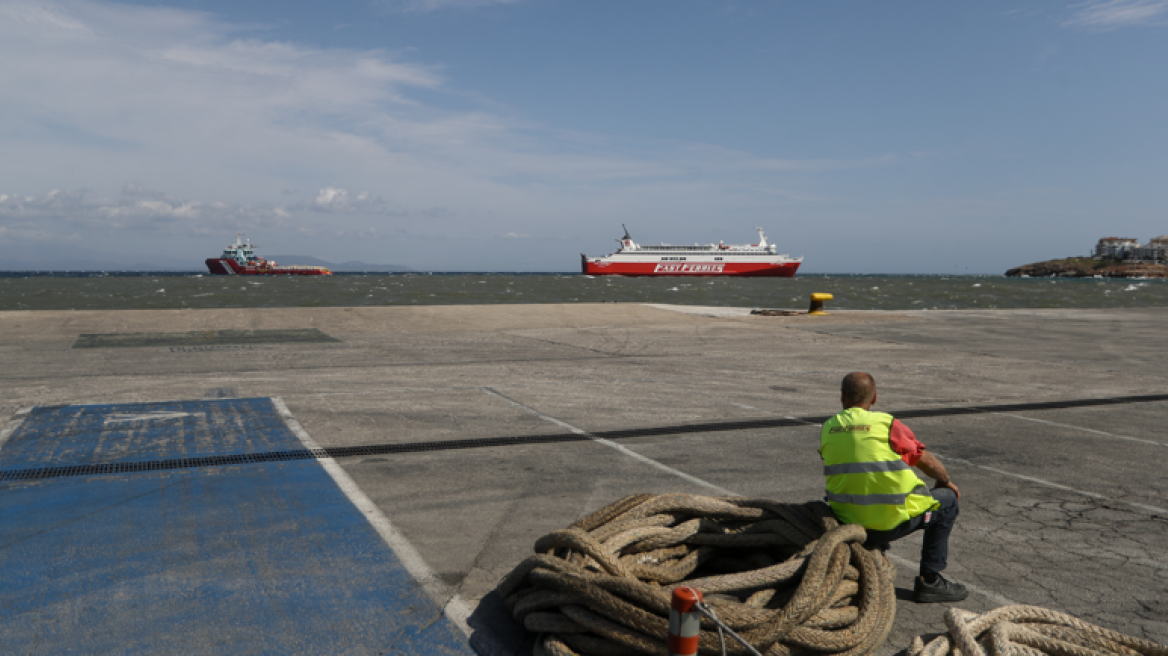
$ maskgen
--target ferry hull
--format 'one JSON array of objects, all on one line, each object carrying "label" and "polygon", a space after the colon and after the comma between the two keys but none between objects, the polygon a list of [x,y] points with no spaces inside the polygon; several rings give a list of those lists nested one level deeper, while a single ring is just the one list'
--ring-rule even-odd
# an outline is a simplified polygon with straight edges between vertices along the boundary
[{"label": "ferry hull", "polygon": [[241,265],[233,259],[227,258],[209,258],[205,262],[210,274],[221,275],[332,275],[332,271],[324,267],[303,267],[261,266]]},{"label": "ferry hull", "polygon": [[792,261],[780,263],[760,262],[706,262],[696,261],[683,263],[673,262],[619,262],[590,261],[586,259],[582,263],[582,271],[585,275],[658,276],[673,276],[677,277],[696,276],[780,277],[794,277],[802,261]]}]

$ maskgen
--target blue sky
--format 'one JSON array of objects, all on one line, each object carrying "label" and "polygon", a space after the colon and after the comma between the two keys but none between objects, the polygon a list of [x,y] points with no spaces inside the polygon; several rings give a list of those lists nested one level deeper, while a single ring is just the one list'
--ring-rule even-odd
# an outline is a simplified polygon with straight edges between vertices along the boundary
[{"label": "blue sky", "polygon": [[806,257],[804,272],[997,273],[1021,263],[1086,253],[1100,236],[1147,238],[1168,233],[1168,83],[1168,0],[1090,0],[1083,2],[757,2],[708,0],[369,0],[330,3],[197,0],[139,2],[0,0],[0,258],[69,255],[200,265],[242,230],[263,247],[261,253],[301,253],[332,261],[357,259],[431,270],[574,270],[580,254],[610,253],[624,223],[642,243],[751,242],[757,224],[786,252]]}]

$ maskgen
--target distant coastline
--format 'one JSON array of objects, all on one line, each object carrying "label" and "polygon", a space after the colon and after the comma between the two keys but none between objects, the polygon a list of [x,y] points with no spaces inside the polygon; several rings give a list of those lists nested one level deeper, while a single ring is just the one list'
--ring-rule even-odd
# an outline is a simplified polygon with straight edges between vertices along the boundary
[{"label": "distant coastline", "polygon": [[[201,262],[185,262],[179,265],[142,262],[120,262],[113,260],[90,258],[24,259],[0,255],[0,271],[9,272],[72,273],[92,272],[97,273],[121,272],[126,273],[166,273],[187,274],[191,273],[208,274],[207,267]],[[417,271],[409,267],[390,264],[374,264],[358,261],[334,263],[303,255],[278,255],[268,258],[283,264],[325,266],[338,273],[412,273]]]},{"label": "distant coastline", "polygon": [[310,256],[300,255],[272,255],[269,259],[284,265],[298,265],[325,266],[336,272],[367,272],[371,273],[378,272],[382,273],[393,272],[403,273],[408,272],[415,272],[413,268],[391,264],[373,264],[360,261],[349,261],[341,263],[333,263]]},{"label": "distant coastline", "polygon": [[1090,278],[1096,277],[1109,278],[1168,278],[1168,265],[1143,262],[1126,262],[1109,259],[1099,259],[1087,257],[1078,257],[1043,261],[1010,269],[1004,274],[1008,277],[1057,277]]}]

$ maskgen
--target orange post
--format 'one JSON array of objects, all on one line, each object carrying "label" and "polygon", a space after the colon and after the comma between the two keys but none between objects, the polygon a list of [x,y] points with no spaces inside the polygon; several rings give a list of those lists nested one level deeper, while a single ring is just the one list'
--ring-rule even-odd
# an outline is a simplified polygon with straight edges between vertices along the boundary
[{"label": "orange post", "polygon": [[669,620],[668,648],[670,656],[696,656],[698,652],[701,614],[693,607],[696,603],[701,602],[703,598],[699,590],[687,587],[678,587],[673,590]]}]

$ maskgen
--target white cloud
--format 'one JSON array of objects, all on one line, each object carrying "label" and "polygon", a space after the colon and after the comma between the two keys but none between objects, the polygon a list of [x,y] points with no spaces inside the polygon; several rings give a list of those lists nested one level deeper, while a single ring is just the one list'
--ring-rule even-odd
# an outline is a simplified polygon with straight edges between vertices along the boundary
[{"label": "white cloud", "polygon": [[325,213],[353,213],[364,210],[373,211],[387,204],[384,200],[371,198],[369,192],[361,192],[352,196],[347,189],[328,187],[320,190],[317,196],[307,207],[313,211]]},{"label": "white cloud", "polygon": [[[111,198],[97,196],[84,189],[70,191],[54,189],[41,196],[22,196],[0,193],[0,227],[27,232],[31,225],[57,225],[71,229],[86,228],[98,230],[125,229],[161,235],[214,235],[249,229],[297,229],[303,231],[308,228],[307,212],[346,215],[361,213],[408,217],[408,212],[390,210],[388,201],[373,197],[367,192],[352,194],[347,189],[331,187],[321,189],[313,200],[281,204],[262,203],[252,204],[184,199],[132,183],[124,185],[120,195]],[[423,209],[415,212],[416,216],[431,218],[442,216],[441,210]]]},{"label": "white cloud", "polygon": [[82,22],[69,15],[65,8],[57,5],[31,2],[13,2],[0,5],[0,15],[2,22],[22,30],[30,30],[51,33],[65,33],[84,34],[90,31]]},{"label": "white cloud", "polygon": [[24,197],[0,194],[0,226],[9,230],[9,236],[28,235],[52,228],[60,230],[92,229],[97,230],[127,230],[164,235],[216,235],[250,227],[278,228],[286,226],[294,216],[290,208],[270,205],[251,205],[218,201],[195,201],[178,198],[128,183],[119,196],[112,198],[97,197],[85,190],[70,191],[55,189],[39,197]]},{"label": "white cloud", "polygon": [[[358,156],[351,169],[367,163],[371,156],[385,156],[386,143],[417,142],[414,136],[441,129],[442,112],[427,109],[406,97],[406,89],[438,89],[443,82],[434,67],[399,61],[386,52],[312,48],[284,43],[235,38],[239,31],[199,13],[77,0],[69,3],[0,0],[0,60],[11,63],[0,68],[0,123],[8,128],[0,137],[0,165],[18,159],[30,170],[61,168],[69,160],[92,178],[109,171],[107,179],[34,180],[44,186],[108,187],[147,170],[157,185],[169,188],[201,183],[203,193],[254,194],[254,180],[292,162],[301,169],[316,169],[336,180],[335,161]],[[392,132],[380,125],[390,114],[397,119]],[[6,184],[20,183],[20,176],[5,175]],[[291,180],[281,188],[298,187],[300,180]]]},{"label": "white cloud", "polygon": [[1164,15],[1168,12],[1168,0],[1094,0],[1080,5],[1078,10],[1073,17],[1063,23],[1065,25],[1107,30],[1138,25],[1163,24]]},{"label": "white cloud", "polygon": [[426,13],[446,9],[462,9],[487,6],[513,4],[519,0],[375,0],[374,4],[392,11],[404,13]]}]

